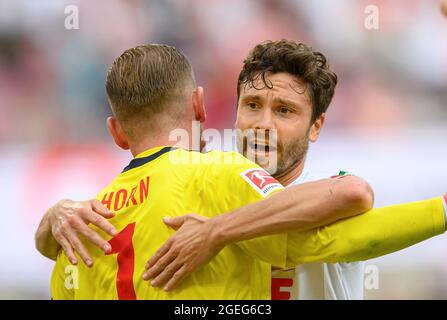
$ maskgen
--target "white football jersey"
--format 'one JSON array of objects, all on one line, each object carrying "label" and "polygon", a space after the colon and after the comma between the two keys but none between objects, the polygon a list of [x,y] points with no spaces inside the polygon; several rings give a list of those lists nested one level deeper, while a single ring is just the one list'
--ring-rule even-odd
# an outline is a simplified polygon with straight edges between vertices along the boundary
[{"label": "white football jersey", "polygon": [[[363,299],[364,289],[364,262],[355,262],[353,263],[337,263],[333,264],[325,263],[311,263],[300,265],[295,268],[287,270],[274,270],[272,273],[272,299],[287,300],[347,300],[354,299],[358,300]],[[291,185],[295,185],[303,183],[345,174],[345,172],[341,171],[335,175],[317,174],[312,174],[308,171],[304,171]]]}]

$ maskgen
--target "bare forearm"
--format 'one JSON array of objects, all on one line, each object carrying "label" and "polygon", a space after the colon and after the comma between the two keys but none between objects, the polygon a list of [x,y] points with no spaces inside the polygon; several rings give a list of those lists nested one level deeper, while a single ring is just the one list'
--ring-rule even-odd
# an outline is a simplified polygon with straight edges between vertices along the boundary
[{"label": "bare forearm", "polygon": [[51,226],[49,220],[49,216],[51,209],[49,209],[44,216],[36,232],[35,237],[35,242],[36,248],[42,255],[51,259],[56,260],[58,252],[61,247],[53,236],[51,230]]},{"label": "bare forearm", "polygon": [[341,219],[362,213],[370,209],[373,203],[372,191],[367,183],[356,177],[347,177],[339,180],[326,179],[291,187],[285,190],[281,191],[266,199],[220,216],[213,219],[215,233],[219,238],[219,242],[226,244],[262,236],[292,231],[303,231],[326,225]]}]

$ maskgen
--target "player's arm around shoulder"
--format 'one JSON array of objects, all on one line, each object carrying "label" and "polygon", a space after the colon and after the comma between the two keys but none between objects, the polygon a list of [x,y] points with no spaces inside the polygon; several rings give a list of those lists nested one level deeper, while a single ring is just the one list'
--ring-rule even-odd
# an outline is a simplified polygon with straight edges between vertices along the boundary
[{"label": "player's arm around shoulder", "polygon": [[[246,183],[244,187],[250,189],[250,194],[254,190],[262,195],[255,203],[248,205],[242,205],[230,213],[217,217],[219,229],[215,231],[228,242],[239,241],[261,236],[289,232],[301,232],[327,225],[339,220],[361,214],[373,208],[374,196],[371,186],[362,178],[352,175],[337,175],[330,178],[318,180],[291,186],[285,189],[281,187],[271,188],[278,192],[265,193],[271,189],[270,185],[280,184],[261,168],[247,170],[241,174]],[[233,175],[233,185],[237,185],[238,176]]]},{"label": "player's arm around shoulder", "polygon": [[78,263],[75,253],[78,253],[86,265],[92,265],[93,262],[88,252],[79,237],[80,233],[89,241],[106,251],[110,250],[108,243],[97,233],[87,226],[91,223],[112,236],[116,233],[115,227],[106,219],[114,217],[114,213],[107,208],[96,199],[81,201],[74,201],[69,199],[65,199],[58,202],[45,213],[35,234],[35,241],[36,249],[43,255],[55,261],[61,247],[64,250],[72,264]]},{"label": "player's arm around shoulder", "polygon": [[318,226],[326,225],[344,218],[346,218],[364,213],[373,208],[374,202],[374,191],[368,182],[364,179],[358,176],[343,171],[341,171],[337,174],[325,180],[330,186],[328,190],[331,203],[336,206],[337,210],[331,211],[327,221],[321,221]]},{"label": "player's arm around shoulder", "polygon": [[[372,195],[369,185],[359,178],[350,176],[334,179],[326,179],[292,187],[285,190],[282,185],[267,172],[252,162],[235,153],[215,153],[214,156],[221,157],[221,163],[215,161],[207,169],[206,186],[203,187],[206,200],[214,203],[218,206],[214,218],[208,219],[195,215],[184,216],[172,219],[166,224],[178,230],[157,252],[149,261],[146,267],[145,280],[154,279],[152,284],[161,285],[167,282],[168,290],[175,286],[183,277],[208,261],[226,245],[236,243],[248,255],[280,267],[285,265],[289,251],[287,245],[287,232],[299,232],[333,222],[339,219],[362,213],[372,207]],[[354,190],[349,189],[354,186]]]},{"label": "player's arm around shoulder", "polygon": [[372,209],[364,214],[347,219],[341,220],[333,224],[302,233],[288,234],[288,252],[295,252],[288,256],[288,266],[311,262],[327,262],[331,263],[342,262],[350,262],[370,259],[385,255],[405,248],[445,232],[445,225],[444,210],[441,197],[429,199]]}]

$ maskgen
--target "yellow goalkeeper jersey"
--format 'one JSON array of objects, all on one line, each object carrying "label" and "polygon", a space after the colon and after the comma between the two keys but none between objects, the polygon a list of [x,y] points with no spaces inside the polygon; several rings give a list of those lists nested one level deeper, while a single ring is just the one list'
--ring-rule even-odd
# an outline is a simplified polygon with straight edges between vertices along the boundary
[{"label": "yellow goalkeeper jersey", "polygon": [[72,267],[63,251],[59,254],[51,282],[51,291],[53,299],[270,299],[271,264],[284,266],[286,261],[287,243],[285,234],[259,238],[245,243],[245,249],[258,259],[252,258],[236,245],[228,245],[207,265],[185,279],[179,287],[168,293],[142,280],[145,265],[151,255],[175,232],[163,223],[162,218],[178,216],[194,212],[209,218],[262,199],[282,189],[282,185],[261,168],[238,153],[214,151],[202,153],[167,147],[156,147],[139,154],[130,163],[96,198],[117,214],[110,221],[116,228],[118,234],[113,238],[93,226],[94,230],[110,242],[113,253],[106,254],[86,241],[85,245],[95,262],[91,269],[82,264]]}]

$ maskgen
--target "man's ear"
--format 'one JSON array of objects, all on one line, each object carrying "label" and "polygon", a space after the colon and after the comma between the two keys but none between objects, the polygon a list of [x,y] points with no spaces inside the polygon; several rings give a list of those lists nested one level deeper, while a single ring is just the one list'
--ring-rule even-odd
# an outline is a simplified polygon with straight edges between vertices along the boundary
[{"label": "man's ear", "polygon": [[195,88],[192,94],[192,103],[195,116],[195,120],[200,121],[201,123],[205,122],[206,118],[206,112],[204,104],[204,96],[203,87],[198,86],[200,87]]},{"label": "man's ear", "polygon": [[316,142],[317,141],[325,121],[325,115],[324,113],[317,118],[317,119],[312,125],[309,131],[308,137],[309,141],[314,142]]},{"label": "man's ear", "polygon": [[109,132],[113,138],[116,144],[121,148],[125,150],[129,150],[129,144],[127,136],[124,131],[122,127],[116,118],[112,116],[111,116],[107,118],[107,127]]}]

